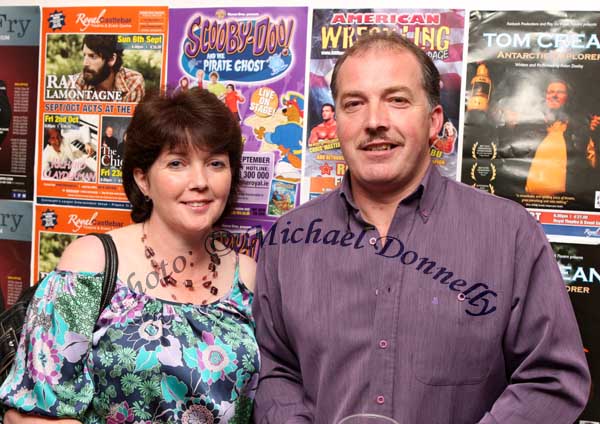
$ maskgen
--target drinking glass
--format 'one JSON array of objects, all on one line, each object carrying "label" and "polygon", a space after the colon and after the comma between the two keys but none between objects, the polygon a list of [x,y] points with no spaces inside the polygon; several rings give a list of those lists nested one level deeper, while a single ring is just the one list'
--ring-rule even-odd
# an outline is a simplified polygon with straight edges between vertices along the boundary
[{"label": "drinking glass", "polygon": [[339,420],[338,424],[400,424],[399,422],[391,418],[380,415],[367,413],[362,413],[345,417],[340,422]]}]

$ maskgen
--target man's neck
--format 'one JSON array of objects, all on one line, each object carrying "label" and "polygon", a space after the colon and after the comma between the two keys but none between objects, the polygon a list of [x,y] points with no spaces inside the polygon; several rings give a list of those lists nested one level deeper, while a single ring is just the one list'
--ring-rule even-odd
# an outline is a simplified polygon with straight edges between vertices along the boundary
[{"label": "man's neck", "polygon": [[428,168],[425,168],[418,178],[414,178],[407,184],[398,184],[394,187],[387,189],[380,187],[364,186],[358,183],[351,177],[352,195],[355,203],[359,209],[363,218],[369,223],[375,226],[381,238],[386,236],[398,206],[400,202],[416,191],[426,173]]},{"label": "man's neck", "polygon": [[114,88],[115,80],[116,76],[114,72],[111,72],[109,76],[103,81],[97,85],[95,87],[96,91],[110,91],[114,90]]}]

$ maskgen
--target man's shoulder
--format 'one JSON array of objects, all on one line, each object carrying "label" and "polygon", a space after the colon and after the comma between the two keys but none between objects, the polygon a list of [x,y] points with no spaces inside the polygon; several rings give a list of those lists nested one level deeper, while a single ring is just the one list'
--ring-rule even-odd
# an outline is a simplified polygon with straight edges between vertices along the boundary
[{"label": "man's shoulder", "polygon": [[531,216],[523,206],[512,200],[497,196],[482,190],[443,176],[446,187],[446,193],[444,197],[444,207],[448,205],[455,205],[462,215],[468,218],[473,216],[496,217],[501,220],[508,219],[526,219]]},{"label": "man's shoulder", "polygon": [[135,70],[129,68],[123,67],[119,70],[119,73],[123,76],[126,81],[137,81],[142,80],[143,82],[144,78],[143,75],[139,72]]}]

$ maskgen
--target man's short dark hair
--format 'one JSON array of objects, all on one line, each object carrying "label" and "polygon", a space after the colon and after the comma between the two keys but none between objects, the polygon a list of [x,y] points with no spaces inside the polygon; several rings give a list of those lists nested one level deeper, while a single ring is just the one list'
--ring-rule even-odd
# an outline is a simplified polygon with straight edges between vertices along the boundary
[{"label": "man's short dark hair", "polygon": [[196,148],[214,153],[226,153],[229,158],[232,176],[231,187],[225,209],[218,222],[230,212],[236,200],[240,179],[242,147],[241,131],[238,121],[223,102],[207,90],[195,87],[187,91],[179,91],[172,95],[152,91],[148,92],[136,108],[125,135],[124,152],[122,167],[122,179],[125,192],[132,205],[131,217],[134,222],[143,222],[151,216],[153,201],[146,201],[134,178],[134,171],[137,167],[146,173],[164,149],[174,149],[181,147],[187,150]]},{"label": "man's short dark hair", "polygon": [[93,51],[106,61],[112,58],[113,54],[116,54],[116,60],[111,69],[115,72],[119,72],[123,62],[122,55],[123,57],[123,50],[118,44],[116,35],[110,35],[86,34],[83,40],[83,44]]},{"label": "man's short dark hair", "polygon": [[440,77],[439,72],[431,58],[411,41],[396,32],[388,31],[380,31],[382,32],[366,33],[359,37],[352,47],[346,50],[342,56],[337,61],[334,67],[330,86],[334,100],[338,97],[337,77],[341,67],[348,57],[354,56],[373,49],[386,50],[398,50],[407,51],[413,54],[421,66],[422,82],[427,95],[431,109],[440,103]]},{"label": "man's short dark hair", "polygon": [[325,103],[321,105],[321,110],[322,112],[323,108],[328,107],[326,106],[330,107],[333,112],[335,112],[335,106],[333,104],[329,103]]}]

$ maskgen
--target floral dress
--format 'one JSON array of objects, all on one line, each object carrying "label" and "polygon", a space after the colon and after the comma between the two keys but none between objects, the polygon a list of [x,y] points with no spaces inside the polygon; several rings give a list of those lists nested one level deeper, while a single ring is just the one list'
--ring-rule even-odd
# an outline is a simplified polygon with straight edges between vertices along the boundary
[{"label": "floral dress", "polygon": [[252,404],[258,377],[259,359],[251,310],[253,295],[239,279],[239,268],[237,264],[231,291],[215,303],[203,306],[170,302],[136,292],[119,280],[110,304],[96,322],[102,288],[103,273],[53,271],[40,283],[31,304],[16,358],[9,376],[0,388],[0,401],[6,406],[25,412],[53,417],[73,417],[85,423],[247,423],[251,421]]}]

